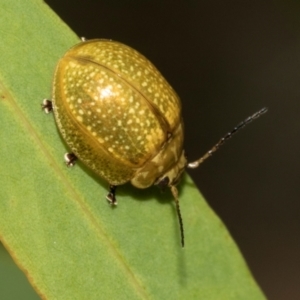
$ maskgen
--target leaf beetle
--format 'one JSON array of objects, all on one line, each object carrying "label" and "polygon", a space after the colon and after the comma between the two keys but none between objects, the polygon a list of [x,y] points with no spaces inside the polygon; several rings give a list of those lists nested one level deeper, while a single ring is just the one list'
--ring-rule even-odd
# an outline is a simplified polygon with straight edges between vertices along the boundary
[{"label": "leaf beetle", "polygon": [[65,154],[65,159],[68,166],[73,166],[77,158],[109,183],[110,189],[106,198],[111,205],[116,205],[117,201],[115,195],[116,187],[130,181],[137,188],[146,188],[154,184],[163,188],[169,187],[175,200],[181,235],[181,244],[184,248],[184,236],[183,223],[179,205],[178,192],[176,186],[180,180],[182,174],[186,168],[196,168],[236,132],[250,122],[266,112],[265,107],[246,119],[228,133],[210,150],[203,156],[195,161],[188,164],[183,147],[183,121],[181,115],[181,102],[177,94],[151,62],[141,54],[132,48],[121,43],[109,40],[95,39],[93,40],[84,40],[67,51],[57,64],[53,82],[52,101],[44,99],[42,106],[46,113],[53,110],[57,126],[64,140],[71,149],[70,153]]}]

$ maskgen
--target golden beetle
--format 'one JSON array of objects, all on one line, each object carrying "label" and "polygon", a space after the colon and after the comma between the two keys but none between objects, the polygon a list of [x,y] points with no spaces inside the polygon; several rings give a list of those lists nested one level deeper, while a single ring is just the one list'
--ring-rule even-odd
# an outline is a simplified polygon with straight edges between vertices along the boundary
[{"label": "golden beetle", "polygon": [[45,99],[42,106],[47,113],[53,109],[57,125],[59,130],[72,152],[65,155],[67,165],[72,166],[77,158],[99,175],[109,182],[110,190],[106,199],[113,205],[117,204],[115,193],[116,187],[129,181],[137,188],[146,188],[154,184],[162,187],[169,186],[175,199],[181,232],[181,243],[184,247],[184,236],[183,225],[179,207],[178,194],[176,187],[185,168],[196,168],[220,146],[238,130],[257,117],[266,112],[265,108],[250,116],[222,138],[215,146],[202,157],[194,162],[188,163],[183,148],[183,123],[181,115],[181,103],[177,94],[151,62],[135,50],[123,44],[108,40],[95,39],[81,42],[70,49],[59,61],[54,76],[52,101]]}]

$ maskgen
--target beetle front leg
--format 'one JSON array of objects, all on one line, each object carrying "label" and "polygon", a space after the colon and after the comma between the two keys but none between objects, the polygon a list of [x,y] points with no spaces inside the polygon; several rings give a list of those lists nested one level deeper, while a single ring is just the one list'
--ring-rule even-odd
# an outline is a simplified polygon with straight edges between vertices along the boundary
[{"label": "beetle front leg", "polygon": [[116,206],[117,204],[117,200],[115,196],[117,186],[113,185],[110,185],[109,188],[109,192],[106,197],[107,201],[113,206]]}]

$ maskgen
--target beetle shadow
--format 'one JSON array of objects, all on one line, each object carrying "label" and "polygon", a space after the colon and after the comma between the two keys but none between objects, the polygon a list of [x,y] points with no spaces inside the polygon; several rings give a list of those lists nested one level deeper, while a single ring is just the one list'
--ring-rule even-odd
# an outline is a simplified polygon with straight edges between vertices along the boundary
[{"label": "beetle shadow", "polygon": [[[123,201],[122,200],[122,196],[125,196],[129,198],[134,201],[149,201],[153,200],[157,201],[160,205],[168,205],[172,206],[173,222],[173,237],[176,241],[177,246],[178,245],[177,249],[173,250],[177,252],[177,266],[178,280],[181,286],[186,285],[187,278],[186,273],[187,273],[186,268],[185,252],[181,245],[180,230],[178,222],[178,217],[174,200],[173,196],[169,188],[162,190],[156,186],[152,186],[148,188],[144,189],[140,189],[136,188],[129,183],[119,186],[116,192],[116,196],[119,202]],[[102,178],[96,174],[88,167],[85,164],[78,160],[75,167],[81,168],[84,172],[87,175],[98,184],[102,187],[109,192],[109,184]],[[185,173],[181,182],[178,187],[178,193],[179,199],[183,188],[186,183],[186,178]],[[114,209],[118,206],[111,206],[111,209]],[[105,196],[103,195],[103,201],[106,201]],[[66,145],[66,152],[68,149]],[[98,195],[101,195],[100,191]]]},{"label": "beetle shadow", "polygon": [[[145,201],[156,200],[159,204],[164,205],[168,205],[172,206],[173,222],[173,236],[176,241],[178,245],[177,249],[173,250],[177,252],[177,266],[179,283],[182,285],[185,285],[187,276],[186,275],[186,269],[185,252],[181,245],[177,211],[176,210],[175,202],[172,194],[169,187],[167,187],[163,190],[156,186],[152,186],[148,188],[144,189],[139,189],[132,186],[130,182],[123,185],[118,186],[116,193],[117,199],[121,200],[122,196],[125,196],[132,199],[134,201]],[[73,168],[81,168],[84,172],[87,175],[103,188],[109,192],[109,184],[81,161],[77,159],[76,164]],[[177,187],[179,200],[184,187],[191,184],[187,179],[186,173],[184,173],[182,177],[181,181]],[[57,128],[56,128],[59,135],[60,139],[64,146],[66,152],[71,152],[71,151],[67,144],[66,144]],[[184,212],[180,212],[183,214],[183,222],[184,220]],[[63,158],[64,153],[60,156]],[[103,200],[105,200],[105,196],[103,196]],[[116,206],[112,206],[113,210]]]},{"label": "beetle shadow", "polygon": [[[122,186],[122,193],[132,196],[132,199],[136,201],[144,201],[155,200],[162,205],[168,205],[172,206],[173,222],[173,237],[176,242],[177,246],[174,250],[177,254],[177,271],[179,284],[184,287],[187,283],[187,270],[185,254],[185,249],[181,247],[181,243],[180,228],[178,220],[178,216],[174,199],[169,187],[163,190],[156,186],[152,186],[146,189],[138,189],[129,184],[125,184],[127,185]],[[177,187],[178,191],[179,203],[180,201],[180,196],[185,187],[191,183],[187,179],[186,173],[184,173],[180,183]],[[184,223],[184,212],[181,210],[182,217]]]}]

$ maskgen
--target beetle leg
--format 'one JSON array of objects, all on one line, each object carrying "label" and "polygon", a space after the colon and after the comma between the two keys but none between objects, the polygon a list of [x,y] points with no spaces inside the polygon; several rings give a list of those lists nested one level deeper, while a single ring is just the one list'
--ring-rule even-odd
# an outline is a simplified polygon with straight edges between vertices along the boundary
[{"label": "beetle leg", "polygon": [[69,167],[70,167],[74,166],[77,159],[76,155],[73,153],[65,153],[64,157],[66,165]]},{"label": "beetle leg", "polygon": [[110,185],[109,188],[109,192],[106,197],[107,201],[113,206],[116,206],[117,204],[117,200],[115,196],[117,186],[113,185]]},{"label": "beetle leg", "polygon": [[44,99],[41,105],[41,106],[45,113],[47,113],[47,114],[51,112],[53,109],[52,101],[48,99]]}]

